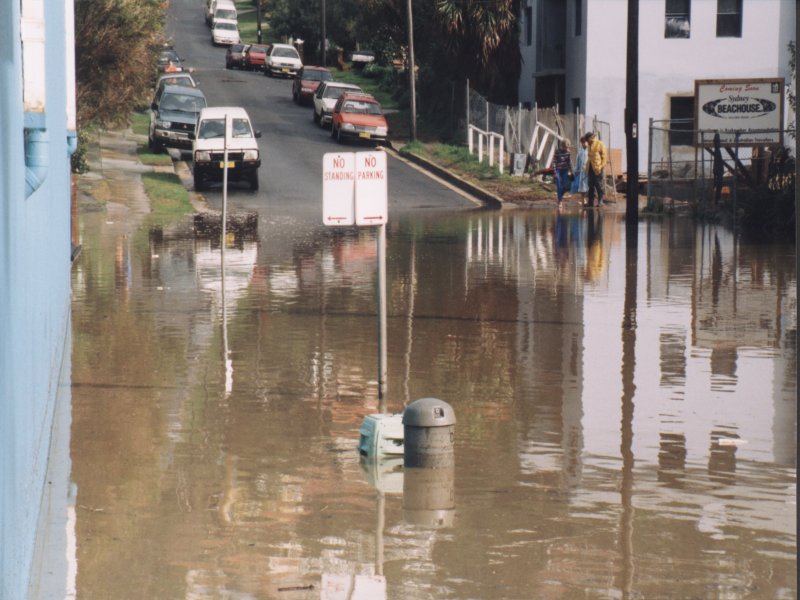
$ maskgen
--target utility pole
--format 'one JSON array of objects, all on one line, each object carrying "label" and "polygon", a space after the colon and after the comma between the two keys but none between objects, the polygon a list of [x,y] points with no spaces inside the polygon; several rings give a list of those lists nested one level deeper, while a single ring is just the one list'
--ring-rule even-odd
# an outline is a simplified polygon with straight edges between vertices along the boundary
[{"label": "utility pole", "polygon": [[626,88],[625,123],[627,167],[626,212],[626,236],[628,248],[636,247],[638,232],[638,76],[638,66],[639,0],[628,0]]},{"label": "utility pole", "polygon": [[410,96],[411,119],[410,128],[410,136],[412,141],[417,140],[417,130],[416,125],[417,121],[416,108],[415,77],[415,65],[414,52],[413,29],[412,4],[412,0],[407,0],[408,37],[408,46],[409,50],[408,61],[409,74]]},{"label": "utility pole", "polygon": [[326,0],[321,0],[321,51],[322,57],[321,64],[324,68],[326,65]]},{"label": "utility pole", "polygon": [[261,4],[262,0],[258,0],[256,5],[257,9],[257,40],[258,44],[262,44],[262,8]]}]

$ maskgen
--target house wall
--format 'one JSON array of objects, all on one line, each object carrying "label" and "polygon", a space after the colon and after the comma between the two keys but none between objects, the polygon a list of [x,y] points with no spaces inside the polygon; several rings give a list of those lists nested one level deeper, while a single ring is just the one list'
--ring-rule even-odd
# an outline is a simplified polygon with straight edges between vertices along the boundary
[{"label": "house wall", "polygon": [[[741,38],[716,38],[716,0],[692,0],[691,5],[691,30],[689,39],[664,39],[665,5],[664,0],[642,0],[639,4],[639,166],[643,173],[647,165],[649,119],[668,119],[670,109],[669,98],[674,95],[694,95],[694,81],[698,79],[784,77],[788,84],[789,76],[787,43],[795,38],[796,6],[794,0],[743,0],[743,29]],[[621,149],[625,161],[624,109],[625,105],[626,63],[627,0],[583,1],[584,20],[583,36],[573,36],[574,2],[568,0],[567,97],[579,97],[590,128],[593,118],[610,123],[611,129],[610,147]],[[523,48],[523,67],[519,88],[520,102],[531,101],[535,43],[531,48]]]},{"label": "house wall", "polygon": [[0,598],[11,600],[28,598],[28,589],[46,478],[53,420],[57,398],[69,395],[62,379],[62,367],[69,351],[67,339],[70,304],[70,151],[75,136],[68,132],[67,117],[68,96],[75,87],[68,83],[68,59],[75,54],[71,45],[67,53],[67,10],[71,18],[72,2],[47,3],[44,21],[44,65],[37,68],[44,72],[43,114],[32,115],[37,123],[45,128],[45,140],[36,159],[39,188],[29,194],[26,189],[26,169],[24,128],[22,36],[21,11],[30,7],[29,1],[0,3],[0,178]]}]

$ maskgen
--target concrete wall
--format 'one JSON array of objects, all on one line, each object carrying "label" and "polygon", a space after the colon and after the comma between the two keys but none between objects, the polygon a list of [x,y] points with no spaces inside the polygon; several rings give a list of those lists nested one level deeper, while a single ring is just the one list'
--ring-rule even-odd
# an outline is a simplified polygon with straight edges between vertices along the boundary
[{"label": "concrete wall", "polygon": [[[796,6],[794,0],[743,0],[743,29],[741,38],[716,38],[716,0],[692,0],[691,5],[691,30],[689,39],[668,39],[664,37],[665,5],[663,0],[641,0],[639,6],[639,165],[642,172],[646,171],[648,146],[647,127],[649,119],[669,119],[669,98],[674,95],[693,96],[696,79],[784,77],[789,80],[787,43],[795,38]],[[583,0],[584,17],[583,36],[573,36],[574,2],[568,4],[566,98],[580,97],[589,128],[594,117],[611,125],[611,147],[620,148],[625,161],[624,109],[625,105],[627,0],[604,0],[600,2]],[[524,61],[519,90],[521,103],[533,99],[531,79],[535,62],[534,45],[522,48]],[[539,0],[527,0],[534,5]]]},{"label": "concrete wall", "polygon": [[66,59],[67,54],[66,11],[71,15],[72,2],[47,3],[44,28],[44,112],[36,118],[45,127],[47,143],[39,155],[40,186],[28,196],[26,192],[25,121],[23,102],[23,66],[21,42],[21,13],[30,1],[0,3],[0,184],[0,596],[5,600],[28,599],[28,588],[44,490],[54,411],[62,365],[69,350],[67,340],[70,305],[70,197],[69,142],[67,120],[68,93]]}]

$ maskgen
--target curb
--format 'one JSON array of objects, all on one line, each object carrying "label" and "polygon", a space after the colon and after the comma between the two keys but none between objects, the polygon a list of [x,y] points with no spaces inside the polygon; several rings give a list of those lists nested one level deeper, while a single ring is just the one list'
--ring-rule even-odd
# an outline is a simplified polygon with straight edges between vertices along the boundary
[{"label": "curb", "polygon": [[504,201],[499,197],[469,182],[464,180],[442,167],[426,159],[410,153],[406,154],[402,154],[389,143],[385,147],[390,150],[396,157],[410,161],[454,186],[471,195],[478,199],[487,206],[493,208],[500,208],[504,205]]}]

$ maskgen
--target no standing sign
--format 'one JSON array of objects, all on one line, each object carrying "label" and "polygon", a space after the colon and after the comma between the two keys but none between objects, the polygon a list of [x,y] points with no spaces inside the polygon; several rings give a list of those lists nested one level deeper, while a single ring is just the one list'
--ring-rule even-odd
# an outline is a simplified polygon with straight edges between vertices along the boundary
[{"label": "no standing sign", "polygon": [[368,226],[382,225],[387,222],[388,210],[387,175],[387,160],[385,151],[351,153],[326,153],[323,158],[323,223],[329,226],[345,226],[349,225]]}]

